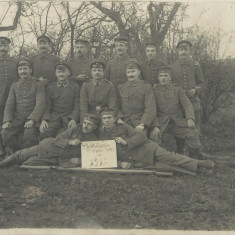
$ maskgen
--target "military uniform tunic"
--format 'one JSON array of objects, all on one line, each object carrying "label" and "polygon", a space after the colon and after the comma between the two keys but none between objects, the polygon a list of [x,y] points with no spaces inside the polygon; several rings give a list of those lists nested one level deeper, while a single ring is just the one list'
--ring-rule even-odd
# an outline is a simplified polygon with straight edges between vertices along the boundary
[{"label": "military uniform tunic", "polygon": [[196,111],[200,110],[200,101],[199,96],[203,91],[205,88],[205,80],[200,66],[198,62],[194,62],[190,60],[185,62],[177,61],[171,65],[172,71],[172,82],[177,85],[183,88],[186,92],[191,89],[194,88],[196,89],[196,93],[194,97],[190,98],[189,98],[193,105],[194,109],[194,111]]},{"label": "military uniform tunic", "polygon": [[[9,94],[6,104],[3,123],[11,122],[12,126],[10,129],[3,129],[3,138],[6,146],[16,150],[19,148],[17,142],[18,142],[16,137],[19,132],[24,132],[24,138],[25,142],[24,146],[27,147],[34,145],[38,143],[37,130],[38,125],[39,127],[39,121],[45,109],[46,103],[45,92],[45,88],[43,84],[32,77],[27,79],[21,79],[12,85]],[[31,128],[24,128],[24,124],[29,120],[34,120],[34,126]]]},{"label": "military uniform tunic", "polygon": [[45,53],[47,54],[40,54],[33,56],[30,60],[32,64],[33,68],[33,76],[37,78],[44,77],[42,78],[47,79],[49,84],[58,80],[55,74],[55,65],[60,62],[60,58],[56,56],[49,53]]},{"label": "military uniform tunic", "polygon": [[39,165],[54,164],[59,160],[60,165],[67,167],[69,166],[72,167],[70,160],[72,158],[76,158],[81,157],[81,145],[76,146],[72,146],[68,144],[70,140],[78,139],[82,141],[96,141],[97,137],[94,132],[90,133],[82,133],[82,125],[77,125],[76,127],[67,129],[67,130],[60,134],[55,138],[47,138],[40,142],[37,148],[24,149],[21,153],[21,161],[28,160],[23,164],[28,165]]},{"label": "military uniform tunic", "polygon": [[[194,148],[200,148],[199,134],[197,128],[188,128],[187,121],[189,119],[195,120],[195,118],[192,104],[181,87],[172,84],[166,85],[168,86],[163,86],[159,84],[154,84],[153,90],[156,100],[156,108],[157,114],[155,119],[152,125],[159,127],[162,134],[166,129],[174,136],[179,138],[186,139],[189,147]],[[184,117],[183,112],[186,114],[186,120]]]},{"label": "military uniform tunic", "polygon": [[5,106],[9,91],[12,84],[12,83],[17,81],[17,60],[13,59],[8,56],[4,57],[0,57],[0,125],[2,125],[3,118]]},{"label": "military uniform tunic", "polygon": [[100,80],[102,81],[96,82],[95,80],[91,80],[88,82],[83,84],[82,88],[81,89],[80,104],[81,110],[81,121],[83,116],[86,113],[96,114],[100,115],[100,112],[105,108],[111,109],[117,113],[118,104],[117,103],[117,96],[116,91],[112,83],[104,79]]},{"label": "military uniform tunic", "polygon": [[141,75],[143,79],[144,80],[152,85],[155,85],[153,84],[158,83],[158,73],[157,71],[159,67],[165,66],[168,64],[163,61],[159,60],[153,60],[149,61],[147,60],[141,63]]},{"label": "military uniform tunic", "polygon": [[127,79],[126,72],[126,64],[130,58],[128,55],[124,55],[124,56],[117,57],[108,61],[108,62],[105,69],[105,78],[113,83],[114,87],[117,88],[118,86],[119,85],[124,83],[128,81]]},{"label": "military uniform tunic", "polygon": [[77,123],[79,121],[80,109],[79,111],[80,103],[79,105],[80,97],[79,86],[75,83],[69,81],[65,84],[59,84],[57,81],[47,86],[46,92],[46,96],[47,100],[46,109],[42,117],[42,120],[47,120],[49,127],[47,133],[40,133],[40,138],[43,139],[49,137],[55,137],[58,130],[63,129],[67,129],[67,126],[70,120],[74,119]]},{"label": "military uniform tunic", "polygon": [[141,123],[145,124],[146,126],[150,126],[155,117],[156,113],[156,107],[155,100],[152,89],[151,85],[143,80],[139,80],[134,86],[129,82],[119,85],[118,89],[119,105],[119,110],[118,119],[122,118],[124,122],[128,123],[132,126],[135,127]]},{"label": "military uniform tunic", "polygon": [[83,82],[77,81],[76,78],[78,75],[82,75],[83,74],[87,75],[86,81],[89,81],[87,80],[91,79],[91,70],[90,65],[91,61],[87,56],[83,56],[85,57],[71,58],[68,62],[68,63],[71,69],[71,80],[72,78],[74,82],[78,84],[81,89]]},{"label": "military uniform tunic", "polygon": [[197,160],[189,158],[185,156],[177,154],[173,152],[170,152],[159,146],[155,143],[151,141],[142,133],[136,131],[131,127],[127,126],[124,124],[115,124],[113,128],[109,130],[103,128],[99,130],[99,140],[112,140],[116,137],[120,137],[126,141],[128,145],[117,144],[117,157],[118,161],[122,161],[127,162],[132,160],[134,161],[143,163],[152,166],[157,162],[159,162],[170,165],[180,167],[187,170],[195,172],[197,168]]}]

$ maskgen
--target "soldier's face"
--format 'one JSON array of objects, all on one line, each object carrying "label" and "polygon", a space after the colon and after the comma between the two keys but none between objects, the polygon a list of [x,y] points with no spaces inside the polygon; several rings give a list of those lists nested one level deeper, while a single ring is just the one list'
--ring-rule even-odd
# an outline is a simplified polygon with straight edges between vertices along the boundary
[{"label": "soldier's face", "polygon": [[49,42],[47,41],[49,40],[43,39],[39,40],[37,43],[38,49],[40,53],[45,53],[50,51],[51,46]]},{"label": "soldier's face", "polygon": [[179,47],[177,50],[179,59],[181,60],[185,60],[189,59],[191,54],[190,47],[188,46],[181,46],[183,47]]},{"label": "soldier's face", "polygon": [[68,68],[66,67],[58,67],[60,68],[56,68],[56,76],[58,80],[58,81],[63,82],[67,80],[70,75],[70,72]]},{"label": "soldier's face", "polygon": [[96,124],[89,120],[84,119],[83,123],[82,128],[83,133],[90,133],[94,131],[97,127],[97,124]]},{"label": "soldier's face", "polygon": [[115,119],[113,115],[111,114],[104,114],[102,117],[102,121],[103,125],[105,128],[109,128],[113,127],[114,123],[115,123]]},{"label": "soldier's face", "polygon": [[79,43],[75,45],[75,55],[79,57],[81,57],[87,54],[88,49],[86,45],[82,44],[79,44]]},{"label": "soldier's face", "polygon": [[150,60],[155,59],[157,55],[157,52],[155,47],[153,46],[147,46],[145,49],[147,59]]},{"label": "soldier's face", "polygon": [[4,56],[7,55],[10,49],[10,47],[8,43],[1,43],[0,46],[0,56]]},{"label": "soldier's face", "polygon": [[127,51],[127,44],[125,43],[120,42],[116,42],[115,45],[115,50],[118,56],[126,55]]},{"label": "soldier's face", "polygon": [[32,72],[32,70],[29,66],[25,65],[26,66],[19,66],[18,69],[18,73],[20,77],[20,78],[25,79],[29,78],[31,76]]},{"label": "soldier's face", "polygon": [[164,85],[168,85],[171,81],[171,75],[167,72],[160,72],[158,76],[159,83],[164,86]]},{"label": "soldier's face", "polygon": [[135,83],[136,82],[139,80],[140,72],[140,70],[136,68],[131,68],[133,69],[126,69],[126,74],[129,82]]},{"label": "soldier's face", "polygon": [[92,78],[96,79],[97,80],[101,79],[101,77],[102,79],[104,75],[104,71],[103,68],[92,68],[91,71]]}]

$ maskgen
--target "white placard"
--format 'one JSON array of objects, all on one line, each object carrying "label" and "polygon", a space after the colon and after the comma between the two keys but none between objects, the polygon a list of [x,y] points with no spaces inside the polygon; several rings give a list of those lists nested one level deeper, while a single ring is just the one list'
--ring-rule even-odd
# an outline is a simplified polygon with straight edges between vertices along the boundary
[{"label": "white placard", "polygon": [[103,141],[92,141],[82,142],[81,147],[81,152],[82,168],[113,168],[117,167],[117,159],[116,146],[116,142],[113,140],[107,140]]}]

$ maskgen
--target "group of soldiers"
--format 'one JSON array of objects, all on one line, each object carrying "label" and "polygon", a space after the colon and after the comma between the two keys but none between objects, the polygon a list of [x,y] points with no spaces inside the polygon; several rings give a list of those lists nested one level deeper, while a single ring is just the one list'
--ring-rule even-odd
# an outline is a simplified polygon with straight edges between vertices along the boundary
[{"label": "group of soldiers", "polygon": [[[215,164],[211,161],[200,157],[200,96],[205,88],[205,81],[199,64],[191,59],[191,42],[186,40],[180,41],[177,45],[178,60],[169,66],[163,61],[157,60],[157,47],[155,43],[149,41],[145,46],[146,60],[141,63],[127,54],[128,44],[128,39],[124,37],[115,38],[115,45],[116,57],[106,63],[100,58],[90,60],[88,56],[89,42],[83,38],[75,41],[75,57],[67,61],[63,61],[58,57],[50,53],[52,43],[50,38],[44,34],[37,38],[38,54],[28,59],[23,58],[17,61],[9,56],[10,45],[11,41],[6,37],[0,37],[0,121],[2,127],[0,145],[0,153],[3,159],[0,163],[0,167],[4,167],[14,164],[41,165],[53,165],[58,164],[64,167],[71,167],[80,166],[81,148],[81,141],[108,140],[115,140],[117,144],[117,156],[120,167],[129,168],[137,165],[154,167],[158,161],[194,172],[200,167],[212,169]],[[160,146],[161,136],[164,132],[169,132],[175,137],[177,146],[177,153],[168,151]],[[185,140],[187,145],[189,157],[183,155],[185,151]]]}]

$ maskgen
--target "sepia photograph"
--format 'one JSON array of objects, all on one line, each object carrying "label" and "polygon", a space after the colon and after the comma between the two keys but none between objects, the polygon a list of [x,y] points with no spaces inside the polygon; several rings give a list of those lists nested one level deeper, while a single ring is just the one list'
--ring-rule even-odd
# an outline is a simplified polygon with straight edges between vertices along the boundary
[{"label": "sepia photograph", "polygon": [[222,234],[235,234],[235,43],[235,1],[89,1],[46,1],[27,1],[0,1],[0,234],[24,235],[45,234],[49,235],[72,234],[129,234]]}]

